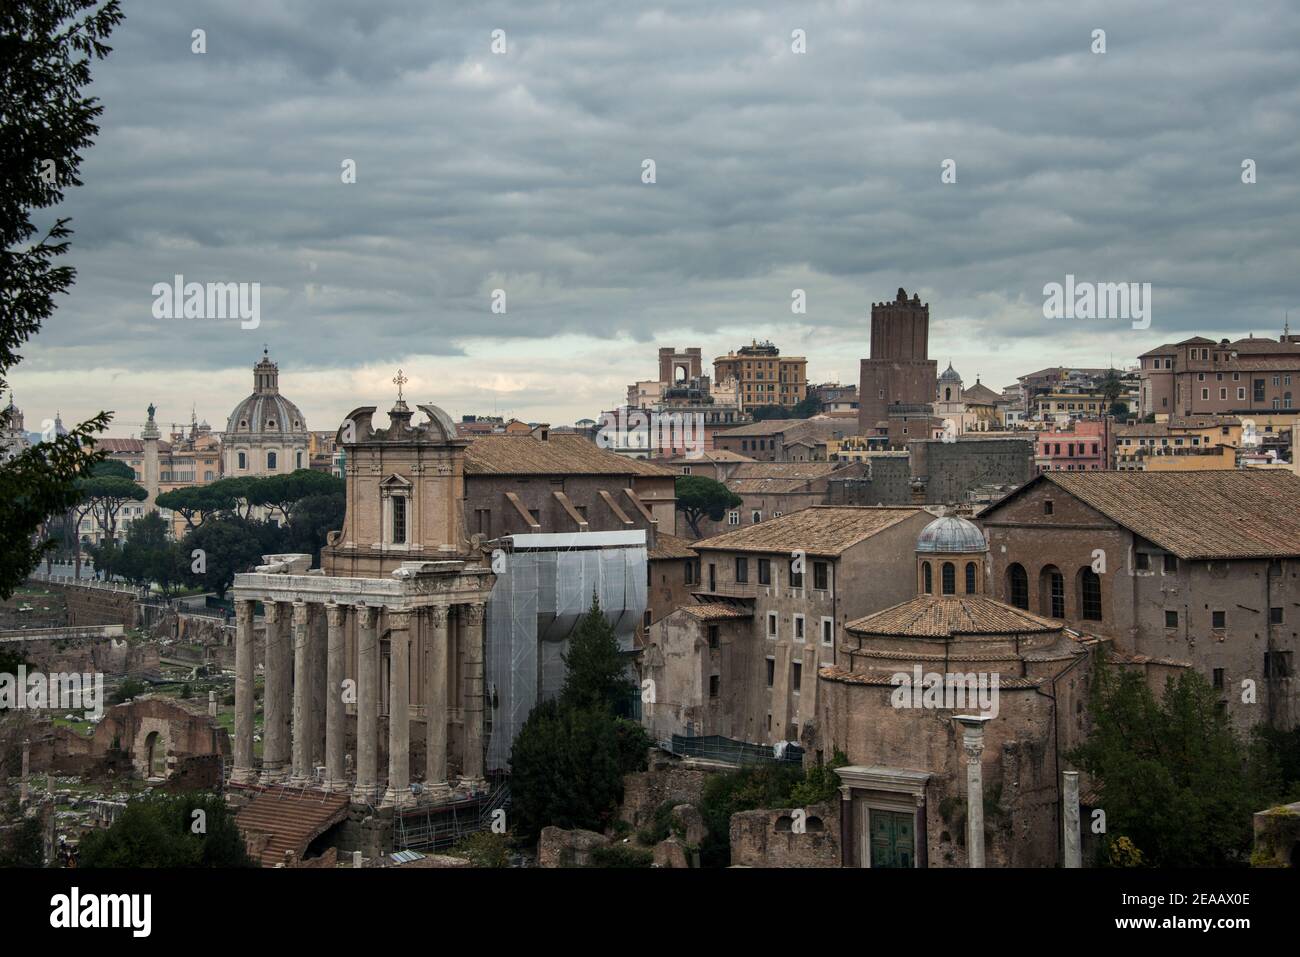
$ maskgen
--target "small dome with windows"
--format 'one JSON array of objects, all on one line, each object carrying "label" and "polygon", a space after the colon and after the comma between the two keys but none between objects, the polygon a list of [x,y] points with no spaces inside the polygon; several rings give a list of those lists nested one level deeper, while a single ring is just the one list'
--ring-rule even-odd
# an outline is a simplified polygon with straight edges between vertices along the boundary
[{"label": "small dome with windows", "polygon": [[988,545],[981,530],[973,523],[957,516],[944,516],[931,522],[923,529],[918,537],[916,552],[948,554],[982,554],[988,552]]}]

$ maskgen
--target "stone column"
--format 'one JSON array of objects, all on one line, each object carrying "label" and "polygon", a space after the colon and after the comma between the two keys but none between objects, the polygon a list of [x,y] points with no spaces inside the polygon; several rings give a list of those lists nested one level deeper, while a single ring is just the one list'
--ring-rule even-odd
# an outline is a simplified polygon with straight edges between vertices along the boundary
[{"label": "stone column", "polygon": [[1062,773],[1064,778],[1063,797],[1064,808],[1063,821],[1064,833],[1063,844],[1063,866],[1067,868],[1081,868],[1080,818],[1079,795],[1079,773],[1075,771],[1067,771]]},{"label": "stone column", "polygon": [[353,798],[354,803],[373,804],[377,801],[377,778],[379,687],[379,648],[377,632],[377,607],[358,606],[356,610],[358,655],[357,720],[357,775]]},{"label": "stone column", "polygon": [[326,764],[326,722],[321,708],[327,697],[328,678],[327,641],[328,626],[325,606],[314,603],[311,607],[309,668],[311,676],[310,699],[312,706],[309,714],[312,733],[309,750],[309,774],[314,773],[315,767]]},{"label": "stone column", "polygon": [[484,636],[483,629],[485,608],[484,604],[459,605],[460,622],[464,652],[464,665],[465,669],[463,695],[464,749],[461,786],[472,788],[485,786],[484,767],[484,676]]},{"label": "stone column", "polygon": [[218,717],[218,704],[215,691],[210,690],[208,693],[208,712],[210,716],[215,718]]},{"label": "stone column", "polygon": [[22,746],[22,756],[19,804],[24,807],[29,801],[30,797],[29,785],[30,763],[30,738],[24,738]]},{"label": "stone column", "polygon": [[382,802],[383,806],[406,805],[414,801],[410,789],[410,756],[409,752],[410,722],[410,611],[388,611],[390,659],[389,707],[389,760],[388,785]]},{"label": "stone column", "polygon": [[291,786],[302,787],[310,781],[312,773],[310,764],[312,733],[310,606],[305,602],[293,602],[293,638],[294,660],[293,693],[292,775],[289,782]]},{"label": "stone column", "polygon": [[264,601],[266,637],[262,782],[266,784],[282,783],[287,775],[288,751],[288,717],[290,693],[290,659],[286,617],[287,603]]},{"label": "stone column", "polygon": [[344,743],[345,733],[343,692],[344,670],[344,626],[346,614],[346,606],[330,603],[325,606],[327,625],[327,679],[325,693],[326,712],[325,725],[326,742],[325,747],[326,776],[323,788],[328,791],[344,791],[348,788],[344,765]]},{"label": "stone column", "polygon": [[984,843],[982,771],[981,756],[984,749],[983,726],[990,718],[974,715],[958,715],[953,717],[963,729],[963,749],[967,759],[967,844],[968,868],[984,868]]},{"label": "stone column", "polygon": [[256,778],[253,763],[254,752],[253,743],[255,685],[254,675],[255,667],[254,617],[255,602],[248,600],[235,601],[236,619],[236,660],[234,733],[234,764],[231,781],[236,784],[253,784]]},{"label": "stone column", "polygon": [[425,785],[437,799],[449,795],[447,771],[447,693],[448,671],[448,627],[449,609],[443,605],[429,608],[430,636],[430,649],[426,677],[426,762]]}]

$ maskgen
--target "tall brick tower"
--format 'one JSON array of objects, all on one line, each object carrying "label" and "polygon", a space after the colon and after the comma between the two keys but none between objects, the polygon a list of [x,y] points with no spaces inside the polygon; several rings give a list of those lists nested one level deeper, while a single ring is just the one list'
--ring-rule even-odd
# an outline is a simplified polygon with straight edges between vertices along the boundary
[{"label": "tall brick tower", "polygon": [[[878,434],[879,424],[888,420],[890,406],[898,406],[896,412],[912,416],[927,416],[931,413],[919,407],[932,408],[936,392],[937,362],[928,358],[928,335],[929,307],[915,293],[909,301],[904,289],[900,287],[894,302],[872,303],[870,346],[870,358],[861,360],[859,394],[859,433],[865,436]],[[925,433],[905,438],[926,438]]]}]

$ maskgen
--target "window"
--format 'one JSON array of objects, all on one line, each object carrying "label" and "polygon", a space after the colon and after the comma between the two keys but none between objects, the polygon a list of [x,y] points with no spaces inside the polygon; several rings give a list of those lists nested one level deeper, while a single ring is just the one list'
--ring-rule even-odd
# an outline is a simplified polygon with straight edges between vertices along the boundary
[{"label": "window", "polygon": [[1283,624],[1283,607],[1271,607],[1269,620],[1271,624]]},{"label": "window", "polygon": [[407,523],[406,500],[405,496],[393,496],[392,501],[392,543],[397,544],[406,544]]},{"label": "window", "polygon": [[1137,552],[1135,556],[1135,566],[1137,570],[1142,571],[1150,570],[1150,557],[1148,553],[1142,552]]},{"label": "window", "polygon": [[277,468],[277,453],[274,451],[267,451],[267,469],[272,470]]},{"label": "window", "polygon": [[1043,513],[1046,515],[1050,515],[1054,514],[1054,503],[1050,500],[1045,500],[1043,504]]},{"label": "window", "polygon": [[814,589],[824,591],[828,589],[828,564],[825,562],[814,562]]},{"label": "window", "polygon": [[1102,621],[1102,608],[1101,581],[1099,575],[1088,566],[1080,570],[1080,599],[1081,615],[1084,620],[1097,621]]},{"label": "window", "polygon": [[238,469],[243,470],[247,470],[247,458],[245,452],[242,451],[238,453]]},{"label": "window", "polygon": [[795,560],[792,559],[789,564],[789,583],[792,588],[803,588],[803,571],[795,571],[796,565]]},{"label": "window", "polygon": [[1176,556],[1171,554],[1165,554],[1163,558],[1163,569],[1165,573],[1176,573],[1178,569],[1178,561]]},{"label": "window", "polygon": [[778,634],[778,615],[774,612],[769,612],[767,619],[768,624],[767,629],[768,638],[773,639],[777,638]]},{"label": "window", "polygon": [[965,590],[967,594],[972,594],[976,593],[977,576],[977,567],[975,562],[967,562],[965,569]]},{"label": "window", "polygon": [[802,679],[802,666],[801,662],[792,662],[792,674],[791,678],[792,684],[792,692],[799,695]]},{"label": "window", "polygon": [[1165,628],[1178,628],[1178,611],[1166,610],[1165,613]]},{"label": "window", "polygon": [[477,531],[485,535],[489,535],[491,530],[491,509],[475,509],[477,527]]},{"label": "window", "polygon": [[761,522],[761,514],[762,514],[760,510],[753,510],[751,513],[751,523],[756,524]]},{"label": "window", "polygon": [[301,451],[297,451],[295,457],[297,470],[303,468],[303,454]]},{"label": "window", "polygon": [[931,565],[928,561],[923,563],[922,569],[923,573],[923,587],[926,594],[933,594],[932,570]]},{"label": "window", "polygon": [[822,643],[825,645],[833,645],[834,627],[833,619],[828,618],[823,618],[821,623],[822,627]]},{"label": "window", "polygon": [[[766,659],[766,684],[770,689],[774,684],[775,659],[770,657]],[[769,729],[770,727],[770,714],[769,717]]]},{"label": "window", "polygon": [[688,585],[693,584],[695,579],[695,575],[694,560],[687,559],[684,563],[684,583]]},{"label": "window", "polygon": [[715,624],[709,625],[707,631],[709,649],[719,649],[719,626]]},{"label": "window", "polygon": [[1226,626],[1226,612],[1222,610],[1212,610],[1212,628],[1217,629],[1224,629]]},{"label": "window", "polygon": [[759,558],[757,562],[758,583],[761,585],[770,585],[771,581],[770,560],[765,558]]},{"label": "window", "polygon": [[710,676],[709,681],[709,694],[710,698],[715,698],[719,697],[720,687],[720,676],[715,674]]},{"label": "window", "polygon": [[1018,563],[1013,563],[1008,569],[1008,591],[1010,598],[1010,602],[1014,607],[1029,610],[1029,586],[1027,573],[1023,566]]},{"label": "window", "polygon": [[1051,596],[1051,618],[1065,618],[1064,581],[1063,575],[1059,571],[1053,570],[1049,577]]},{"label": "window", "polygon": [[736,557],[735,562],[735,581],[738,583],[748,583],[748,563],[747,558],[741,557]]},{"label": "window", "polygon": [[727,519],[727,525],[739,525],[740,521],[739,511],[732,510],[728,512]]},{"label": "window", "polygon": [[806,637],[804,628],[805,622],[805,616],[801,614],[795,614],[793,617],[793,624],[794,638],[797,640],[802,640]]},{"label": "window", "polygon": [[955,582],[955,565],[949,561],[942,564],[942,592],[945,596],[955,594],[956,589]]},{"label": "window", "polygon": [[1212,681],[1214,690],[1219,691],[1224,691],[1225,680],[1224,669],[1220,668],[1215,668],[1212,673]]}]

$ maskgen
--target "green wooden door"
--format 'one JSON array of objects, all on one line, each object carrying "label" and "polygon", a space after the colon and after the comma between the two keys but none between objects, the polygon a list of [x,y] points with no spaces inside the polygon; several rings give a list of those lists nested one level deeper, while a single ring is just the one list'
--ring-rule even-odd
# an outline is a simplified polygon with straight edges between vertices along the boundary
[{"label": "green wooden door", "polygon": [[891,811],[872,808],[869,812],[871,839],[871,868],[913,868],[914,840],[914,815],[906,812]]}]

